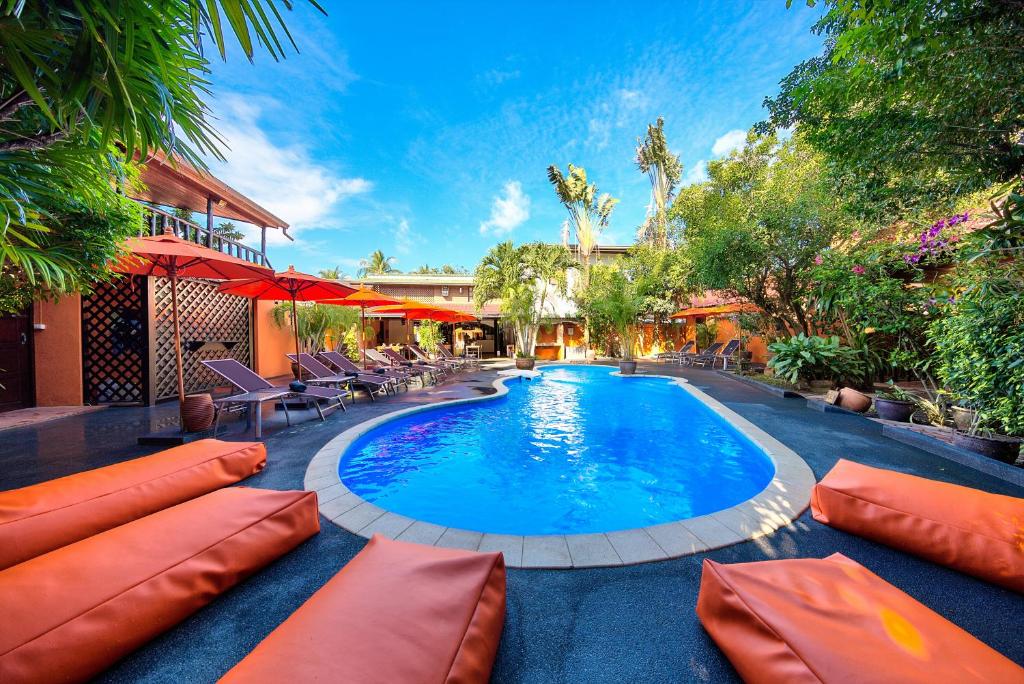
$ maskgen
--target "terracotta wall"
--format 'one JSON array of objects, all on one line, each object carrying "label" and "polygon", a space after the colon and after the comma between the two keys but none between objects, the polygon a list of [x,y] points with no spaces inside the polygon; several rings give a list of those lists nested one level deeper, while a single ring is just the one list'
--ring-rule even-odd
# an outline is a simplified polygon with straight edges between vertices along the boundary
[{"label": "terracotta wall", "polygon": [[275,326],[270,312],[277,302],[256,300],[253,327],[255,371],[266,378],[291,375],[290,363],[285,354],[294,352],[294,340],[290,328],[279,328]]},{"label": "terracotta wall", "polygon": [[78,294],[61,298],[58,302],[42,301],[34,303],[33,323],[45,325],[45,329],[36,329],[33,333],[36,406],[77,406],[83,403],[83,384],[81,318],[81,298]]}]

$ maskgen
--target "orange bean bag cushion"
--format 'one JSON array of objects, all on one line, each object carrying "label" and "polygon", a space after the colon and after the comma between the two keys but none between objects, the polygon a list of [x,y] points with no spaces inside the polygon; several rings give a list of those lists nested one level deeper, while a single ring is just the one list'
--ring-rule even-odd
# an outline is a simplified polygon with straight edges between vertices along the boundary
[{"label": "orange bean bag cushion", "polygon": [[500,553],[480,553],[392,541],[376,535],[363,550],[225,676],[221,682],[264,683],[325,681],[394,684],[400,682],[427,682],[459,684],[488,681],[503,627],[506,603],[504,559]]},{"label": "orange bean bag cushion", "polygon": [[724,565],[705,559],[696,611],[704,627],[748,684],[855,682],[859,684],[906,684],[1024,682],[1024,669],[855,562],[837,553],[827,558],[771,561]]},{"label": "orange bean bag cushion", "polygon": [[83,682],[211,601],[217,596],[318,532],[317,498],[314,492],[261,490],[236,487],[219,490],[131,522],[0,571],[0,604],[3,612],[0,633],[0,682],[11,684],[26,682]]},{"label": "orange bean bag cushion", "polygon": [[820,522],[915,555],[1024,594],[1024,499],[989,493],[970,488],[871,467],[841,459],[812,491],[812,516]]},{"label": "orange bean bag cushion", "polygon": [[262,470],[266,463],[266,448],[260,443],[241,443],[207,439],[183,445],[151,455],[23,488],[0,493],[0,570],[52,550],[239,481]]}]

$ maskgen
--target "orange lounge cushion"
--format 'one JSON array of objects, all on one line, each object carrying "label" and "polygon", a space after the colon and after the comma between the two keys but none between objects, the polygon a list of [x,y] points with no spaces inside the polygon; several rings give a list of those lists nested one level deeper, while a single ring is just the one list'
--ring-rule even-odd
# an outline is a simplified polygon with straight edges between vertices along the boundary
[{"label": "orange lounge cushion", "polygon": [[3,608],[3,627],[0,631],[0,682],[7,684],[50,681],[72,682],[87,680],[129,652],[184,619],[217,596],[318,532],[317,498],[314,492],[261,490],[237,487],[219,490],[153,514],[0,571],[0,604]]},{"label": "orange lounge cushion", "polygon": [[208,439],[190,443],[148,456],[88,471],[27,487],[0,493],[0,569],[4,568],[239,481],[262,470],[266,463],[266,448],[260,443],[223,441]]},{"label": "orange lounge cushion", "polygon": [[1024,669],[855,562],[837,553],[827,558],[770,561],[724,565],[705,559],[696,611],[704,627],[748,684],[785,682],[791,684],[834,682],[925,684],[1024,681]]},{"label": "orange lounge cushion", "polygon": [[812,491],[812,516],[820,522],[915,555],[1024,594],[1024,499],[989,493],[966,487],[871,467],[841,459]]},{"label": "orange lounge cushion", "polygon": [[502,631],[506,606],[504,561],[501,553],[480,553],[392,541],[376,535],[365,548],[223,678],[222,682],[266,683],[323,681],[373,683],[426,682],[461,684],[488,681]]}]

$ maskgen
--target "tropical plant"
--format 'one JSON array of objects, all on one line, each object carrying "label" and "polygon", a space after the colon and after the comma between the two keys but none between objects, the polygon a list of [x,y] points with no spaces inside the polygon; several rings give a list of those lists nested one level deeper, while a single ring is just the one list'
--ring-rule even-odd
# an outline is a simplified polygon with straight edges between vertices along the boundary
[{"label": "tropical plant", "polygon": [[662,248],[667,248],[669,235],[667,210],[671,202],[673,192],[682,175],[682,166],[678,156],[672,153],[668,147],[664,132],[664,120],[660,116],[655,124],[649,124],[645,139],[637,138],[636,161],[640,170],[648,175],[652,186],[651,202],[649,206],[646,219],[639,229],[637,237],[638,241]]},{"label": "tropical plant", "polygon": [[698,348],[702,350],[706,349],[716,342],[718,331],[718,325],[714,322],[705,322],[703,323],[698,323],[695,328],[695,339]]},{"label": "tropical plant", "polygon": [[370,275],[381,275],[396,272],[392,264],[396,258],[392,256],[386,256],[382,250],[375,250],[366,258],[360,260],[360,267],[358,271],[358,276],[363,277]]},{"label": "tropical plant", "polygon": [[[295,307],[298,329],[299,345],[302,352],[315,355],[324,350],[327,336],[335,340],[345,339],[348,330],[358,323],[358,311],[352,307],[300,302]],[[280,302],[271,311],[272,319],[277,328],[294,330],[295,323],[292,316],[292,302]]]},{"label": "tropical plant", "polygon": [[842,214],[831,190],[823,181],[819,158],[797,133],[781,143],[775,135],[749,135],[743,148],[708,164],[708,181],[680,189],[670,213],[685,230],[678,239],[692,290],[720,290],[754,304],[772,320],[779,336],[812,330],[808,299],[812,279],[810,273],[817,255],[847,229],[849,222]]},{"label": "tropical plant", "polygon": [[1024,168],[1024,88],[1024,64],[1020,42],[1024,31],[1024,8],[1019,1],[991,2],[972,0],[825,0],[826,12],[813,30],[825,36],[825,53],[797,66],[782,82],[780,95],[765,101],[771,117],[761,129],[798,127],[812,145],[827,157],[826,168],[834,186],[857,215],[881,221],[917,208],[936,208],[957,195],[1019,176]]},{"label": "tropical plant", "polygon": [[[210,91],[204,42],[226,55],[225,25],[250,60],[257,45],[277,59],[285,54],[278,35],[288,35],[274,0],[182,0],[178,2],[106,2],[87,0],[71,3],[3,1],[0,5],[0,268],[6,280],[56,296],[88,285],[90,268],[102,279],[107,259],[88,264],[73,248],[84,236],[66,237],[74,228],[59,219],[88,214],[94,227],[119,212],[124,219],[123,198],[114,197],[125,186],[134,159],[147,159],[154,150],[177,154],[201,168],[204,155],[218,157],[220,141],[209,122],[205,99]],[[116,241],[102,250],[109,256],[121,234],[108,224],[86,242],[96,248],[103,239]],[[123,229],[133,233],[140,225],[134,222]]]},{"label": "tropical plant", "polygon": [[222,238],[235,241],[240,241],[245,237],[244,233],[231,221],[224,221],[217,223],[214,227],[214,231],[216,235]]},{"label": "tropical plant", "polygon": [[884,390],[878,390],[875,394],[876,398],[891,401],[917,403],[918,397],[914,394],[897,385],[890,378]]},{"label": "tropical plant", "polygon": [[593,277],[588,286],[588,312],[593,320],[609,327],[616,334],[621,358],[626,361],[633,361],[636,344],[638,321],[641,311],[636,285],[623,270],[612,267],[599,267],[594,270]]},{"label": "tropical plant", "polygon": [[419,346],[428,353],[435,354],[443,340],[440,323],[432,320],[421,320],[416,330],[416,336]]},{"label": "tropical plant", "polygon": [[831,336],[827,338],[800,333],[788,340],[773,342],[768,348],[775,356],[767,363],[774,371],[776,375],[793,384],[803,381],[822,380],[832,380],[845,381],[852,379],[859,381],[863,374],[863,366],[860,356],[856,350],[841,344],[838,336]]},{"label": "tropical plant", "polygon": [[596,184],[588,183],[586,169],[569,164],[567,177],[556,165],[549,166],[547,172],[549,181],[553,186],[559,200],[568,211],[570,224],[574,231],[582,269],[583,286],[585,286],[589,275],[590,259],[601,230],[607,226],[612,212],[619,200],[612,197],[609,193],[599,194]]},{"label": "tropical plant", "polygon": [[317,274],[320,278],[337,281],[345,280],[347,277],[340,266],[330,267],[331,268],[320,269]]},{"label": "tropical plant", "polygon": [[548,311],[554,293],[565,294],[567,283],[566,272],[574,263],[566,247],[536,242],[516,247],[509,240],[494,246],[481,261],[474,274],[474,297],[478,308],[492,300],[500,300],[502,320],[513,327],[518,355],[533,356],[538,327]]}]

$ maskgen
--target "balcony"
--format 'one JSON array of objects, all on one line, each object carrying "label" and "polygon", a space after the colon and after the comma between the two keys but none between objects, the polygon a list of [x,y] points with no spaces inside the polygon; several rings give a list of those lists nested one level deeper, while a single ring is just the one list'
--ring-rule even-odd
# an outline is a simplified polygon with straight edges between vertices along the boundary
[{"label": "balcony", "polygon": [[250,247],[240,242],[220,236],[215,229],[211,230],[198,224],[185,220],[165,211],[141,202],[144,208],[144,219],[139,231],[139,236],[146,235],[172,234],[180,238],[241,259],[252,263],[270,268],[271,265],[263,250]]}]

